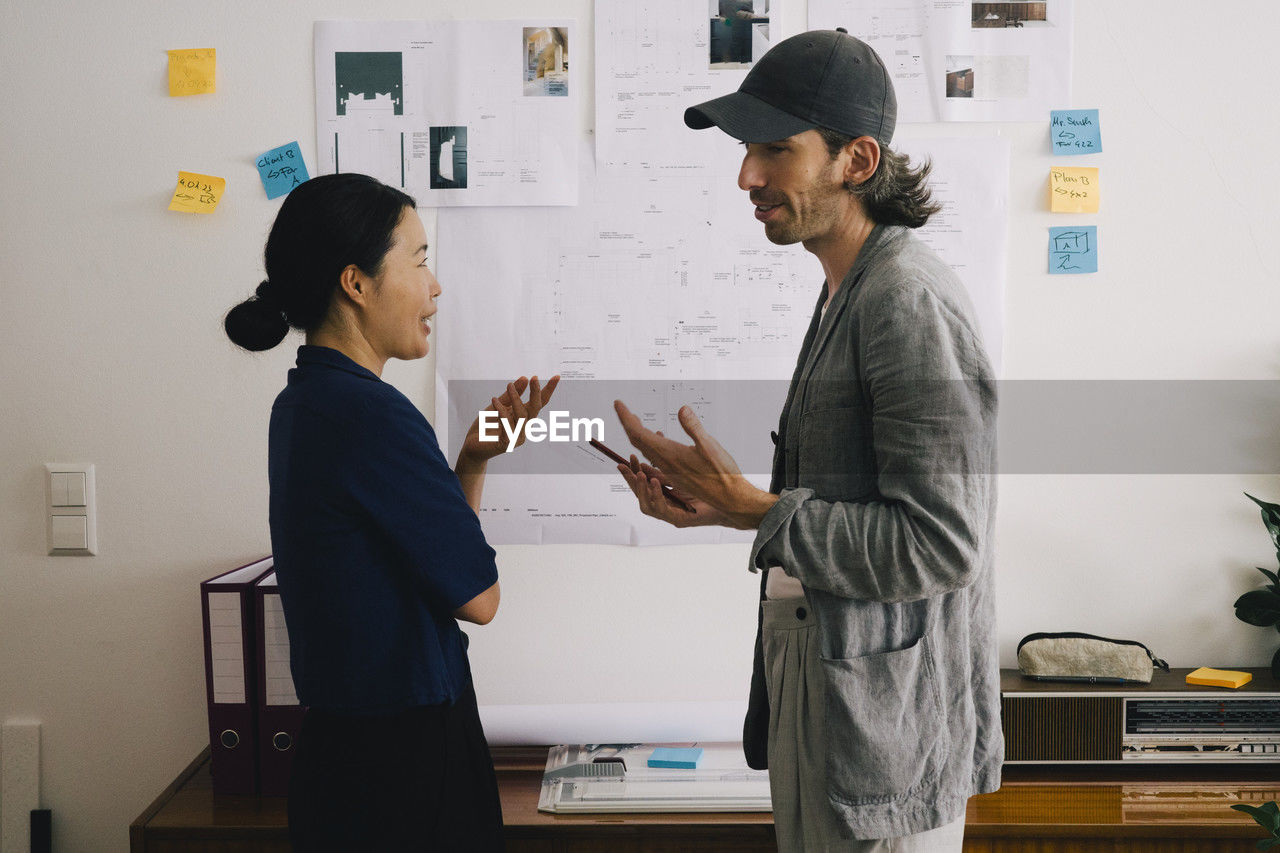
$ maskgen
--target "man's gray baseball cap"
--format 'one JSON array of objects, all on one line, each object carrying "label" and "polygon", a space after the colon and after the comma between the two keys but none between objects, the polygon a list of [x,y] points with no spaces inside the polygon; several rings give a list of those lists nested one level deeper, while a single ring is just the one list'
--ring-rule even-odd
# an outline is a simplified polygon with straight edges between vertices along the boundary
[{"label": "man's gray baseball cap", "polygon": [[781,41],[758,59],[736,92],[685,109],[684,120],[689,128],[702,129],[716,126],[734,138],[746,142],[769,142],[783,139],[819,126],[855,137],[870,136],[887,147],[895,130],[897,105],[892,82],[881,59],[870,46],[841,29],[809,31]]}]

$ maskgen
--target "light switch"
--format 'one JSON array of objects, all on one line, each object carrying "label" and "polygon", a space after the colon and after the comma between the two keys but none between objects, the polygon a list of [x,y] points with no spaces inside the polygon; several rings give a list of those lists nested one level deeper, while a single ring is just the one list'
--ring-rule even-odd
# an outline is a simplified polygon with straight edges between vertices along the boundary
[{"label": "light switch", "polygon": [[55,556],[88,556],[97,554],[95,482],[95,469],[93,464],[65,463],[46,463],[48,500],[46,505],[48,553]]},{"label": "light switch", "polygon": [[86,474],[82,472],[74,472],[64,475],[67,479],[67,501],[66,506],[75,507],[85,507],[87,503]]},{"label": "light switch", "polygon": [[57,507],[68,506],[69,480],[71,475],[69,473],[55,472],[50,472],[50,497],[51,505]]},{"label": "light switch", "polygon": [[83,516],[51,516],[51,538],[50,547],[59,550],[82,550],[88,547],[87,527],[87,518]]}]

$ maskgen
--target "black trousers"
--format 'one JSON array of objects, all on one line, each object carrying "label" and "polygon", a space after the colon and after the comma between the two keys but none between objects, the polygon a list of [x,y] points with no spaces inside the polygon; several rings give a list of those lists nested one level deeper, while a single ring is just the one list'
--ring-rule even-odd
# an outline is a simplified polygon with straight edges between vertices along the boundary
[{"label": "black trousers", "polygon": [[290,837],[295,851],[495,851],[503,850],[501,809],[491,756],[481,726],[473,688],[469,685],[454,705],[419,706],[390,716],[341,715],[309,708],[304,717],[291,773],[288,809]]}]

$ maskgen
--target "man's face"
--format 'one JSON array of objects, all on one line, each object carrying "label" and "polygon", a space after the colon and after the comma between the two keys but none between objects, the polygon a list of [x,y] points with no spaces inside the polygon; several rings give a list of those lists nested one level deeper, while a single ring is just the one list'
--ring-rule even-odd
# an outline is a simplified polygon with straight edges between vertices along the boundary
[{"label": "man's face", "polygon": [[811,129],[786,139],[765,143],[745,143],[746,151],[738,179],[738,186],[747,192],[756,207],[755,216],[765,224],[766,237],[775,244],[789,244],[819,240],[833,233],[847,213],[851,198],[843,183],[844,157],[831,158],[825,143],[818,131]]}]

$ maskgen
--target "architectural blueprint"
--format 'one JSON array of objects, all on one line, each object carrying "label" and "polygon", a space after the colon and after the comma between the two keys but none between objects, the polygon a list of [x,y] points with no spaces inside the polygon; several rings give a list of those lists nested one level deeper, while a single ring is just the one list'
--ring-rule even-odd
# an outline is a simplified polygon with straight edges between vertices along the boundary
[{"label": "architectural blueprint", "polygon": [[529,205],[571,205],[577,203],[577,102],[584,84],[570,79],[569,51],[576,31],[566,21],[429,21],[383,22],[319,21],[314,28],[318,173],[363,172],[409,192],[424,206]]},{"label": "architectural blueprint", "polygon": [[[437,330],[437,431],[450,459],[456,450],[452,443],[510,378],[533,374],[565,377],[551,408],[604,422],[603,442],[624,455],[630,451],[610,404],[620,398],[650,426],[683,438],[674,413],[689,403],[756,484],[766,488],[777,418],[803,337],[822,287],[821,267],[799,246],[775,246],[765,239],[747,198],[732,180],[742,151],[722,133],[707,131],[712,146],[720,146],[725,167],[674,179],[592,174],[591,151],[583,152],[582,203],[576,208],[454,210],[439,215],[439,277],[444,291]],[[614,466],[586,445],[542,443],[491,462],[481,517],[489,542],[659,544],[750,540],[749,535],[717,528],[678,530],[642,516]],[[900,150],[934,161],[931,183],[945,210],[918,233],[955,269],[970,290],[994,364],[1000,363],[1009,146],[1001,139],[903,140]]]}]

